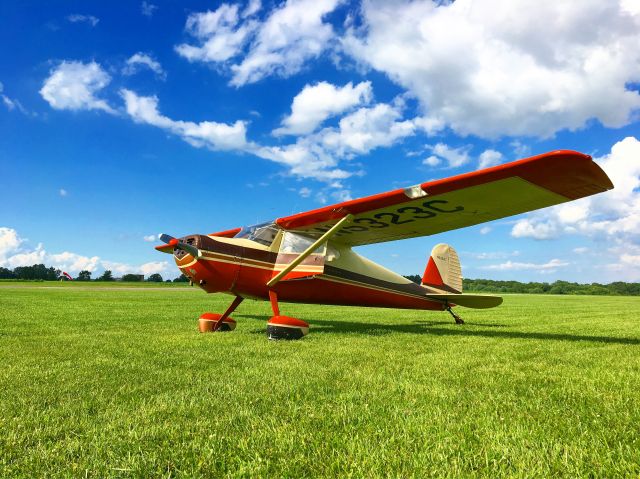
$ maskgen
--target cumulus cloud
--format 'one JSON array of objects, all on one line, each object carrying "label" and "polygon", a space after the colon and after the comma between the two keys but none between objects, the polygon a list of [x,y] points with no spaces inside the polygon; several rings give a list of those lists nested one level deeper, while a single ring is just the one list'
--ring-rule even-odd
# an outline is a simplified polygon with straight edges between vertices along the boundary
[{"label": "cumulus cloud", "polygon": [[338,128],[327,128],[319,132],[319,139],[323,146],[341,155],[365,154],[378,147],[389,146],[399,140],[414,134],[416,129],[415,123],[411,120],[402,120],[401,106],[383,103],[379,103],[370,107],[363,107],[344,117],[339,122]]},{"label": "cumulus cloud", "polygon": [[634,137],[628,137],[612,146],[610,154],[594,159],[609,176],[614,185],[613,190],[594,196],[563,204],[544,210],[544,213],[532,213],[516,222],[512,229],[512,235],[516,237],[532,237],[538,239],[554,238],[559,234],[579,233],[589,236],[597,236],[612,240],[623,238],[630,240],[640,238],[640,141]]},{"label": "cumulus cloud", "polygon": [[[100,259],[98,256],[88,257],[69,252],[64,252],[59,254],[50,254],[43,260],[46,264],[67,272],[77,272],[82,270],[86,270],[92,272],[96,271],[100,265]],[[27,265],[31,265],[35,263],[30,263]]]},{"label": "cumulus cloud", "polygon": [[640,80],[640,16],[635,8],[622,8],[634,2],[588,0],[570,3],[547,0],[533,3],[523,0],[505,2],[498,0],[459,0],[452,2],[371,0],[363,3],[361,21],[351,28],[343,40],[343,50],[364,65],[382,72],[417,97],[427,117],[446,124],[459,134],[472,134],[482,137],[497,137],[502,135],[547,137],[562,129],[577,129],[593,118],[608,127],[619,127],[628,123],[632,115],[640,106],[640,95],[630,86]]},{"label": "cumulus cloud", "polygon": [[157,238],[156,235],[152,234],[151,235],[147,235],[143,236],[143,240],[147,242],[152,242],[156,241]]},{"label": "cumulus cloud", "polygon": [[140,52],[138,52],[131,56],[126,62],[126,64],[122,71],[123,74],[128,75],[132,75],[140,71],[141,68],[147,68],[154,72],[159,78],[164,79],[166,78],[166,73],[159,62],[153,59],[150,55]]},{"label": "cumulus cloud", "polygon": [[130,90],[122,89],[121,94],[124,100],[127,113],[136,122],[156,126],[177,135],[190,144],[197,147],[204,147],[214,150],[223,150],[247,153],[278,163],[288,168],[290,174],[303,178],[311,178],[328,183],[337,190],[342,188],[340,181],[355,174],[338,167],[341,160],[348,160],[359,154],[365,154],[378,147],[388,146],[405,137],[414,134],[415,126],[412,120],[402,120],[401,104],[377,104],[371,107],[361,108],[342,118],[337,127],[325,128],[316,133],[299,137],[295,143],[279,146],[260,145],[246,140],[246,122],[239,120],[232,124],[228,124],[205,121],[198,123],[186,121],[174,120],[161,114],[158,109],[158,99],[154,96],[150,97],[140,96]]},{"label": "cumulus cloud", "polygon": [[423,164],[434,167],[445,163],[447,168],[457,168],[464,165],[470,161],[469,153],[470,147],[466,146],[455,148],[449,146],[443,143],[436,143],[438,144],[428,146],[427,149],[431,150],[432,154],[423,161]]},{"label": "cumulus cloud", "polygon": [[71,14],[66,17],[67,20],[72,23],[85,23],[90,24],[93,28],[98,24],[99,20],[98,18],[92,15],[75,14]]},{"label": "cumulus cloud", "polygon": [[67,251],[59,253],[48,253],[41,242],[34,248],[27,247],[28,240],[20,237],[15,229],[7,227],[0,227],[0,266],[12,268],[42,264],[73,274],[83,270],[94,272],[107,269],[119,274],[133,273],[149,275],[155,273],[165,273],[170,275],[175,272],[170,269],[168,262],[149,262],[136,265],[105,260],[96,255],[90,257]]},{"label": "cumulus cloud", "polygon": [[116,113],[104,100],[97,98],[96,94],[110,83],[111,79],[110,75],[96,62],[85,63],[74,61],[64,61],[51,71],[50,75],[45,81],[40,91],[41,96],[47,101],[52,108],[63,110],[90,110],[94,109],[101,110],[111,113]]},{"label": "cumulus cloud", "polygon": [[606,253],[603,248],[598,248],[604,253],[611,255],[610,266],[627,272],[626,278],[634,280],[640,278],[640,268],[633,270],[633,262],[629,262],[629,255],[634,256],[633,251],[640,251],[640,141],[634,137],[628,137],[613,145],[609,153],[595,160],[609,176],[615,186],[613,190],[597,195],[532,213],[516,222],[511,231],[512,236],[539,239],[555,238],[561,235],[577,234],[594,239],[610,246]]},{"label": "cumulus cloud", "polygon": [[196,40],[196,45],[186,43],[176,46],[176,51],[190,61],[201,61],[225,66],[232,74],[231,85],[238,86],[256,82],[267,76],[275,74],[286,77],[298,72],[309,59],[316,58],[329,47],[335,34],[330,24],[323,21],[324,17],[335,9],[340,2],[339,0],[288,0],[270,13],[264,21],[257,20],[254,16],[260,9],[260,2],[251,1],[241,14],[238,4],[222,4],[217,10],[191,14],[187,20],[186,29]]},{"label": "cumulus cloud", "polygon": [[239,11],[239,5],[223,3],[217,10],[200,13],[194,13],[189,16],[186,23],[186,29],[188,33],[197,39],[200,45],[196,46],[186,43],[176,46],[177,53],[192,62],[198,61],[214,63],[226,61],[239,54],[259,25],[258,21],[252,20],[242,23]]},{"label": "cumulus cloud", "polygon": [[478,169],[482,169],[497,165],[501,163],[503,156],[500,152],[492,149],[487,149],[480,154],[479,159],[478,165]]},{"label": "cumulus cloud", "polygon": [[210,121],[204,121],[199,123],[174,120],[162,115],[158,110],[158,97],[149,97],[139,96],[130,90],[122,89],[121,94],[125,102],[126,111],[135,122],[152,125],[166,130],[181,137],[185,141],[196,147],[204,147],[214,150],[240,150],[248,148],[246,137],[246,123],[239,120],[232,124],[219,123]]},{"label": "cumulus cloud", "polygon": [[14,253],[17,252],[24,240],[20,238],[16,230],[6,227],[0,227],[0,266],[6,263],[8,257]]},{"label": "cumulus cloud", "polygon": [[68,191],[66,189],[61,188],[58,192],[61,197],[65,197],[68,196]]},{"label": "cumulus cloud", "polygon": [[338,190],[342,188],[340,181],[355,174],[338,167],[340,161],[353,159],[356,155],[364,155],[377,148],[389,146],[406,137],[414,134],[416,128],[413,120],[402,120],[401,105],[381,103],[368,107],[363,107],[341,118],[337,127],[324,128],[316,133],[298,138],[295,143],[283,146],[262,146],[251,151],[256,155],[288,166],[293,174],[305,178],[313,178],[328,182]]},{"label": "cumulus cloud", "polygon": [[294,97],[291,107],[291,114],[282,121],[282,126],[274,131],[275,136],[284,134],[297,135],[308,134],[312,132],[323,122],[328,118],[340,114],[361,104],[370,102],[372,97],[371,83],[367,81],[354,85],[350,82],[341,88],[327,82],[320,82],[314,85],[306,85],[301,92]]}]

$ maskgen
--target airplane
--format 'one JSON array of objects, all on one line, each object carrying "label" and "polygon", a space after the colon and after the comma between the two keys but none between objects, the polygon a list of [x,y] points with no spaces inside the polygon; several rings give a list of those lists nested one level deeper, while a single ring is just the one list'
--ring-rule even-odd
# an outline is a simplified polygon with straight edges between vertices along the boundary
[{"label": "airplane", "polygon": [[270,301],[273,314],[267,322],[268,339],[300,339],[309,332],[309,324],[297,318],[281,315],[279,304],[289,302],[445,311],[449,312],[457,324],[465,322],[451,309],[456,306],[471,308],[491,308],[503,303],[500,296],[463,293],[460,259],[454,248],[446,244],[438,244],[432,250],[420,285],[356,253],[352,248],[357,246],[441,233],[575,200],[612,189],[613,185],[607,175],[588,155],[568,150],[559,150],[460,175],[419,184],[275,219],[269,222],[207,234],[194,234],[177,238],[164,234],[159,237],[165,244],[155,247],[158,251],[171,254],[181,272],[207,293],[227,293],[235,298],[223,314],[205,313],[199,319],[200,332],[233,331],[237,323],[230,316],[245,298]]}]

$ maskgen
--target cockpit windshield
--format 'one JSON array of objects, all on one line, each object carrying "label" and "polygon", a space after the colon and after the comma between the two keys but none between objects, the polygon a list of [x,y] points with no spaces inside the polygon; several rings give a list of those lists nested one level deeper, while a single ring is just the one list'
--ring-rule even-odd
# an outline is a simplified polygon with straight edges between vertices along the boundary
[{"label": "cockpit windshield", "polygon": [[273,242],[279,230],[279,228],[274,223],[269,222],[245,227],[244,226],[241,230],[234,238],[243,238],[257,242],[266,246],[270,246]]}]

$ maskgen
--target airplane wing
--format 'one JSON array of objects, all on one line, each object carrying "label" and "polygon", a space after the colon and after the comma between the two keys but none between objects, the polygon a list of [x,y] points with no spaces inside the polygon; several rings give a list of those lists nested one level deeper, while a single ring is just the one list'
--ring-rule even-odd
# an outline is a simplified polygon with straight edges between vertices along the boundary
[{"label": "airplane wing", "polygon": [[318,236],[348,214],[354,215],[354,219],[334,236],[332,240],[350,246],[355,246],[435,234],[482,223],[593,195],[614,188],[604,171],[588,155],[568,150],[560,150],[477,171],[341,203],[289,216],[278,218],[275,222],[283,229]]}]

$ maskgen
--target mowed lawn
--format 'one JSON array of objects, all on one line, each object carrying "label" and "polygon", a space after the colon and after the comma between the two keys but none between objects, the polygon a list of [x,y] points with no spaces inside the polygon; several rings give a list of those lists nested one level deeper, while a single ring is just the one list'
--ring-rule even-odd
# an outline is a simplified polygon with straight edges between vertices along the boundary
[{"label": "mowed lawn", "polygon": [[234,315],[239,327],[232,333],[198,334],[197,317],[205,311],[222,312],[231,298],[186,287],[107,289],[96,286],[41,288],[0,285],[0,477],[542,477],[546,476],[633,477],[640,476],[640,297],[608,297],[509,295],[501,307],[483,312],[457,308],[467,323],[458,327],[447,313],[283,304],[282,313],[310,322],[311,334],[299,342],[268,342],[264,325],[270,311],[268,303],[245,301]]}]

